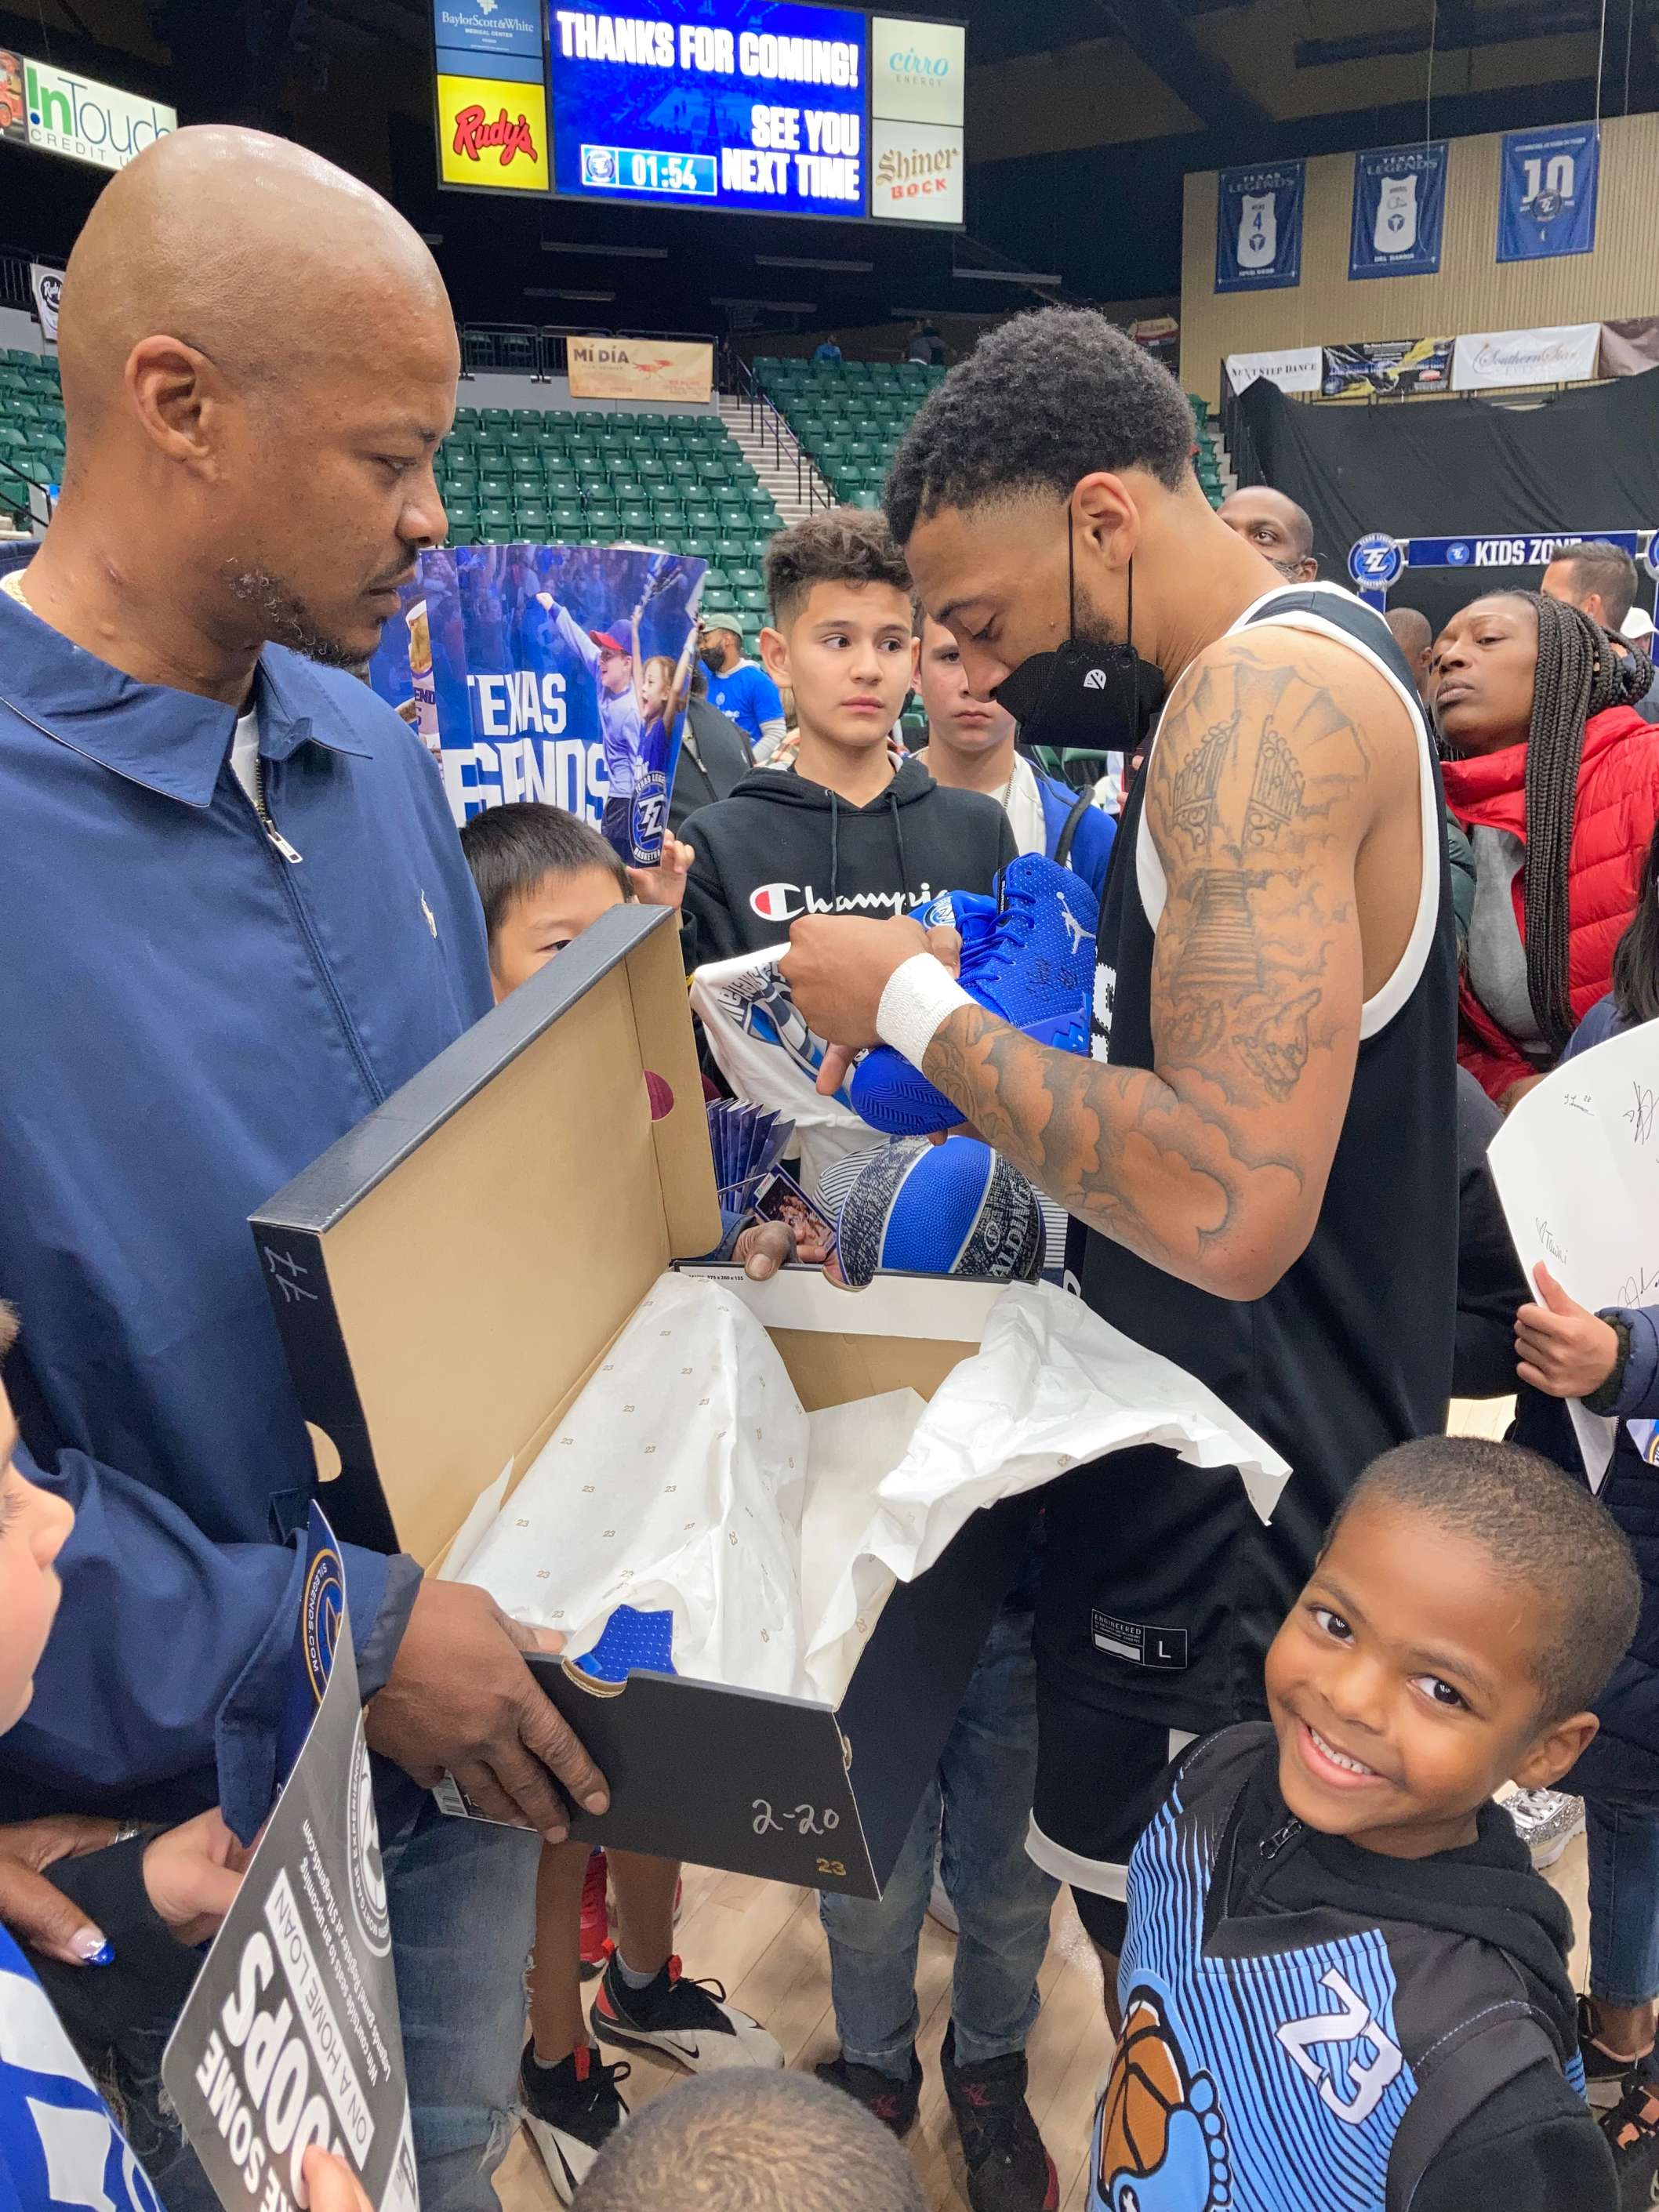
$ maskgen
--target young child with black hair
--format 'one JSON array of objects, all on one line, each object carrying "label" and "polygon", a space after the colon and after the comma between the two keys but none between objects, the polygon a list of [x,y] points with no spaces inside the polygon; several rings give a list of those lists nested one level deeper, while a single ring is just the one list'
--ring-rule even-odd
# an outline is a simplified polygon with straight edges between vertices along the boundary
[{"label": "young child with black hair", "polygon": [[1352,1491],[1265,1664],[1270,1721],[1225,1729],[1189,1749],[1133,1857],[1120,1984],[1123,2030],[1095,2129],[1091,2212],[1461,2212],[1488,2202],[1507,2212],[1612,2212],[1618,2201],[1611,2153],[1583,2095],[1565,1905],[1537,1874],[1493,1792],[1505,1779],[1545,1788],[1568,1771],[1597,1731],[1592,1706],[1635,1631],[1640,1588],[1628,1543],[1588,1489],[1535,1454],[1486,1440],[1434,1437],[1397,1447],[1372,1463]]},{"label": "young child with black hair", "polygon": [[[608,2045],[659,2052],[690,2072],[783,2063],[777,2042],[713,1985],[685,1978],[672,1945],[679,1863],[612,1850],[595,1864],[585,1842],[543,1847],[537,1890],[535,1957],[530,2000],[531,2037],[521,2061],[520,2085],[527,2127],[556,2195],[567,2204],[599,2151],[628,2115],[619,2087],[630,2070],[625,2063],[605,2065],[589,2036],[581,1996],[585,1893],[596,1892],[593,1917],[603,1925],[605,1863],[617,1906],[617,1942],[592,1942],[605,1973],[590,2015],[594,2035]],[[461,842],[484,908],[491,975],[498,1002],[536,973],[608,909],[635,899],[678,907],[690,854],[668,836],[659,869],[627,869],[599,831],[556,806],[525,802],[486,810],[464,825]]]}]

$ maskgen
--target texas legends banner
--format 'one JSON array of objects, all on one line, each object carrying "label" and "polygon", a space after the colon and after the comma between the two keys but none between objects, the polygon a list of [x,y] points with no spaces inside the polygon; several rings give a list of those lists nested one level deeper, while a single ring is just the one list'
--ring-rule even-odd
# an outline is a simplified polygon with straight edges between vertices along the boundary
[{"label": "texas legends banner", "polygon": [[593,823],[630,866],[659,861],[696,651],[696,617],[706,565],[702,560],[646,549],[522,544],[464,547],[427,553],[369,667],[370,680],[435,755],[458,825],[489,805],[526,799],[553,803]]},{"label": "texas legends banner", "polygon": [[326,1522],[313,1504],[295,1671],[306,1686],[303,1739],[277,1802],[162,2057],[162,2081],[191,2146],[227,2212],[301,2212],[303,2156],[314,2142],[342,2156],[379,2212],[418,2212],[418,2194],[386,1896],[359,1687],[337,1552]]},{"label": "texas legends banner", "polygon": [[1444,141],[1355,154],[1349,271],[1350,280],[1437,273],[1440,267],[1448,149]]},{"label": "texas legends banner", "polygon": [[1500,172],[1497,260],[1502,262],[1591,252],[1595,246],[1599,174],[1599,131],[1595,124],[1589,124],[1507,133],[1503,138]]},{"label": "texas legends banner", "polygon": [[1305,187],[1305,164],[1299,160],[1276,164],[1222,170],[1218,181],[1215,289],[1218,293],[1294,287],[1299,284],[1301,239]]},{"label": "texas legends banner", "polygon": [[568,375],[572,397],[622,400],[649,405],[657,402],[694,402],[706,404],[713,393],[713,343],[583,337],[567,340]]}]

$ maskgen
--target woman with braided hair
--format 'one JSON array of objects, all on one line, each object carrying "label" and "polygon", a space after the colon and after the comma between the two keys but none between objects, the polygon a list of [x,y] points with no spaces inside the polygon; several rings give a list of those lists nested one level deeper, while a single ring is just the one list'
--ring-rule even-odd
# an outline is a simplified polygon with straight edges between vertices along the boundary
[{"label": "woman with braided hair", "polygon": [[1614,951],[1638,904],[1642,867],[1659,815],[1659,734],[1634,708],[1653,678],[1652,662],[1569,605],[1516,590],[1478,599],[1453,618],[1435,644],[1427,688],[1449,757],[1443,769],[1448,808],[1469,835],[1476,861],[1476,886],[1460,1002],[1460,1058],[1505,1111],[1559,1060],[1578,1020],[1609,988]]}]

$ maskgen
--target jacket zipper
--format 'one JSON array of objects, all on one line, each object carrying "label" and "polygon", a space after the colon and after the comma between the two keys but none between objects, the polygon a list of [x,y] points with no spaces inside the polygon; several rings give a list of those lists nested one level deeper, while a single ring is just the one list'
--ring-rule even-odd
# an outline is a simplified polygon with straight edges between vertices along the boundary
[{"label": "jacket zipper", "polygon": [[[384,1103],[386,1094],[378,1080],[328,965],[286,866],[280,872],[283,888],[318,975],[370,1099],[376,1105]],[[252,764],[251,792],[246,793],[270,847],[284,864],[301,864],[303,857],[278,830],[265,800],[261,766],[256,752]]]},{"label": "jacket zipper", "polygon": [[1263,1838],[1259,1845],[1259,1855],[1263,1860],[1273,1861],[1301,1832],[1303,1825],[1298,1819],[1292,1818]]},{"label": "jacket zipper", "polygon": [[302,856],[279,831],[269,810],[264,795],[262,768],[257,750],[251,763],[251,788],[249,794],[256,813],[270,842],[284,861],[292,864],[302,863]]}]

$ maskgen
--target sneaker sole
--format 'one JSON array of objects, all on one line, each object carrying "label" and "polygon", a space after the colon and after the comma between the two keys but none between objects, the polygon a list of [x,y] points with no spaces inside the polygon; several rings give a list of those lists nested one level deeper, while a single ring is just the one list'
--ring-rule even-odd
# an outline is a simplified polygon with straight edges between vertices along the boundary
[{"label": "sneaker sole", "polygon": [[[781,2050],[769,2036],[765,2037],[776,2055],[746,2056],[749,2046],[737,2035],[714,2034],[688,2054],[680,2038],[671,2032],[653,2032],[626,2027],[606,2020],[595,2005],[590,2014],[592,2030],[600,2042],[636,2051],[650,2051],[668,2058],[688,2074],[696,2075],[751,2068],[760,2070],[777,2070],[785,2064]],[[757,2024],[756,2035],[765,2035]]]},{"label": "sneaker sole", "polygon": [[[531,2113],[521,2113],[522,2127],[556,2197],[568,2207],[574,2203],[575,2192],[598,2154],[597,2150],[575,2142]],[[580,2162],[579,2171],[564,2148],[568,2141]]]}]

